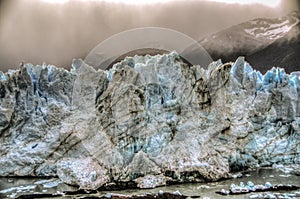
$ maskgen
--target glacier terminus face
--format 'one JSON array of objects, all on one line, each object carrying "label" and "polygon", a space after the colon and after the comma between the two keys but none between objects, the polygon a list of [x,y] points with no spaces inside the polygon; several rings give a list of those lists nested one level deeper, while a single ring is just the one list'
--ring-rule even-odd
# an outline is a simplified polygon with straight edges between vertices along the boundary
[{"label": "glacier terminus face", "polygon": [[149,188],[173,182],[195,182],[214,181],[228,177],[231,171],[280,164],[300,164],[300,89],[298,73],[286,74],[283,69],[273,68],[264,75],[254,70],[241,56],[233,63],[212,62],[206,70],[198,65],[190,66],[183,62],[176,52],[164,55],[127,57],[107,71],[97,70],[80,60],[74,60],[70,71],[50,66],[34,66],[30,64],[22,65],[19,70],[0,74],[0,176],[58,176],[63,182],[73,185],[78,185],[84,189],[96,189],[108,183],[133,182],[137,187]]}]

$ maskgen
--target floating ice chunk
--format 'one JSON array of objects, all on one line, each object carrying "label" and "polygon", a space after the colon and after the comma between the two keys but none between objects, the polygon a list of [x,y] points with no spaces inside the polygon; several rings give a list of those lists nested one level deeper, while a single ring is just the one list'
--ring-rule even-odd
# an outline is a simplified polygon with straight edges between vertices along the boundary
[{"label": "floating ice chunk", "polygon": [[33,184],[38,185],[43,185],[44,188],[50,188],[57,187],[60,183],[61,185],[62,181],[58,179],[57,179],[53,178],[55,179],[50,179],[37,181]]},{"label": "floating ice chunk", "polygon": [[0,193],[8,193],[14,191],[22,191],[34,189],[36,188],[36,185],[30,185],[26,186],[13,187],[6,189],[0,191]]}]

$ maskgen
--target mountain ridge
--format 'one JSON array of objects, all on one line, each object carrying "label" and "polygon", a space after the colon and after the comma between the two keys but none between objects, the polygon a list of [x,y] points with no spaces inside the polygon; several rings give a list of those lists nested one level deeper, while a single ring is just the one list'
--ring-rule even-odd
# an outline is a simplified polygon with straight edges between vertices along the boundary
[{"label": "mountain ridge", "polygon": [[[257,18],[228,28],[201,39],[199,42],[208,52],[214,60],[221,58],[225,62],[236,60],[240,56],[245,56],[255,69],[260,70],[263,74],[269,69],[274,66],[285,68],[290,73],[294,71],[300,70],[300,59],[298,55],[300,54],[299,46],[300,40],[299,36],[300,34],[300,12],[294,11],[283,17],[270,19],[268,18]],[[286,53],[285,49],[291,47],[288,57],[286,55],[284,61],[278,61],[275,56],[271,57],[273,53],[282,54]],[[262,59],[267,55],[268,55],[266,60]]]}]

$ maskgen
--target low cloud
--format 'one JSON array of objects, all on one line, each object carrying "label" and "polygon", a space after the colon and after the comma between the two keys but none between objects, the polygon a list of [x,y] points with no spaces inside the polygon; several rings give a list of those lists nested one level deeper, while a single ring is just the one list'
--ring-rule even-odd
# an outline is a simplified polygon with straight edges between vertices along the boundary
[{"label": "low cloud", "polygon": [[176,1],[168,3],[148,5],[129,5],[104,2],[80,2],[75,1],[65,4],[50,4],[35,0],[2,0],[0,3],[0,70],[5,71],[9,68],[17,68],[21,61],[28,62],[35,64],[41,64],[44,62],[62,67],[69,68],[71,64],[72,58],[85,58],[89,51],[102,41],[112,35],[125,30],[133,28],[149,26],[155,26],[169,28],[182,32],[197,40],[204,36],[236,24],[259,17],[277,17],[286,14],[297,7],[297,1],[289,1],[289,3],[284,3],[278,8],[273,8],[257,5],[221,4],[223,3],[196,1]]}]

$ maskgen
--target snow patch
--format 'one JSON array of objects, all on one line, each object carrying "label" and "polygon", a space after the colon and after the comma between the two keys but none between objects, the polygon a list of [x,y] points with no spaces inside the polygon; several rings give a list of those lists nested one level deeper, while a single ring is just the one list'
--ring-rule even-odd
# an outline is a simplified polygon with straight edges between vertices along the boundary
[{"label": "snow patch", "polygon": [[[290,20],[285,20],[280,23],[272,24],[268,24],[268,27],[263,26],[259,27],[250,28],[244,29],[245,32],[250,35],[255,37],[256,38],[265,38],[271,40],[275,40],[282,37],[283,36],[288,32],[296,25],[298,24],[300,20],[298,19],[293,23],[292,24]],[[252,24],[256,25],[258,24],[257,21],[253,21],[249,23]],[[260,21],[259,25],[263,24]]]}]

